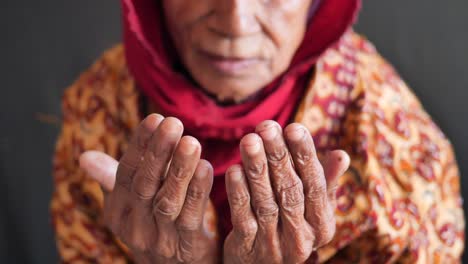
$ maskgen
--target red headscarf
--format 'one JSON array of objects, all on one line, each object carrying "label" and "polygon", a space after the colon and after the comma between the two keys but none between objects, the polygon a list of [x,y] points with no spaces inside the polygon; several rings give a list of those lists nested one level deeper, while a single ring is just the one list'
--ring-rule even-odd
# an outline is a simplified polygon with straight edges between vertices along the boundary
[{"label": "red headscarf", "polygon": [[172,67],[178,63],[178,59],[165,26],[162,12],[161,1],[153,0],[122,0],[125,51],[128,66],[138,86],[149,99],[153,101],[163,115],[177,117],[183,122],[186,133],[199,139],[203,147],[203,157],[213,165],[216,178],[211,196],[220,215],[221,236],[230,228],[229,213],[224,184],[224,173],[228,167],[241,161],[238,145],[241,137],[249,132],[253,132],[256,125],[265,120],[274,120],[284,127],[293,116],[305,88],[307,80],[319,56],[328,48],[338,41],[353,23],[362,0],[323,0],[309,21],[308,26],[303,42],[296,53],[288,70],[263,89],[256,99],[235,105],[221,106],[208,96],[185,75]]}]

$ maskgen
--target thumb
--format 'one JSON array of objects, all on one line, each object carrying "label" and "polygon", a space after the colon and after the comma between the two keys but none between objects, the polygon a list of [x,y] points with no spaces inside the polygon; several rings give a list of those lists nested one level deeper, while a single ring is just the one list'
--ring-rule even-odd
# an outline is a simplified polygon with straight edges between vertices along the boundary
[{"label": "thumb", "polygon": [[82,169],[90,176],[97,181],[98,181],[105,191],[110,192],[113,190],[115,182],[118,165],[117,161],[108,155],[102,152],[96,151],[88,151],[81,154],[79,161],[81,170]]},{"label": "thumb", "polygon": [[348,154],[344,151],[340,150],[336,150],[328,153],[323,164],[324,171],[326,179],[327,184],[327,188],[329,196],[332,200],[335,199],[335,194],[338,182],[339,177],[346,172],[350,165],[350,158]]}]

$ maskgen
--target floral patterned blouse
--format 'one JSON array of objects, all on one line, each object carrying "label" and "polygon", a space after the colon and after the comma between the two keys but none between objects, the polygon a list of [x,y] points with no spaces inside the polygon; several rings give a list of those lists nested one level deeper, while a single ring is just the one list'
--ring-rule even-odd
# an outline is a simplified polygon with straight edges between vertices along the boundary
[{"label": "floral patterned blouse", "polygon": [[[338,202],[336,210],[337,230],[334,240],[317,251],[319,261],[333,263],[459,263],[464,246],[464,220],[458,170],[451,144],[425,111],[418,100],[389,63],[384,60],[366,39],[351,31],[321,56],[294,119],[307,127],[313,136],[319,152],[340,148],[348,151],[352,160],[351,167],[340,179],[337,195]],[[145,109],[144,98],[138,90],[127,69],[122,45],[109,50],[86,71],[65,92],[63,99],[63,126],[57,142],[54,160],[54,176],[55,188],[50,209],[58,249],[63,263],[132,263],[132,256],[125,246],[105,227],[100,217],[103,206],[103,194],[98,183],[86,175],[78,166],[79,155],[86,150],[101,150],[118,159],[125,150],[132,132],[149,111]]]}]

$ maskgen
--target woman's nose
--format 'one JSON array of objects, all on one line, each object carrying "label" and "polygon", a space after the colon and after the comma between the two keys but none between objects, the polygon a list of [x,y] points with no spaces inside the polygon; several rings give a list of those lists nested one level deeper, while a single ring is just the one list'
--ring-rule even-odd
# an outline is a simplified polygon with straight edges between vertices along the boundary
[{"label": "woman's nose", "polygon": [[228,37],[241,37],[257,33],[261,30],[261,26],[257,18],[258,6],[257,0],[214,0],[215,11],[212,27],[217,33],[222,34]]}]

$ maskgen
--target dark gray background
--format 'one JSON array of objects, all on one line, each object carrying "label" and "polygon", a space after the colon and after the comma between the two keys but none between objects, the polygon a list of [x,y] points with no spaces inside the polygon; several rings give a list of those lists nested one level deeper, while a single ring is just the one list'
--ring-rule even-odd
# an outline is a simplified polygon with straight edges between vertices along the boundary
[{"label": "dark gray background", "polygon": [[[48,215],[48,204],[51,193],[51,159],[55,138],[59,130],[60,97],[64,88],[68,85],[106,49],[120,41],[119,3],[115,0],[101,0],[61,1],[57,0],[25,1],[3,1],[1,10],[0,23],[2,30],[0,34],[0,200],[0,263],[56,263],[56,255]],[[468,141],[465,137],[468,126],[468,0],[441,1],[437,0],[418,0],[404,1],[372,0],[364,2],[364,9],[356,30],[367,35],[376,45],[383,55],[390,60],[415,91],[429,112],[450,138],[455,146],[462,174],[468,173]],[[468,181],[462,180],[464,193],[468,195]]]}]

